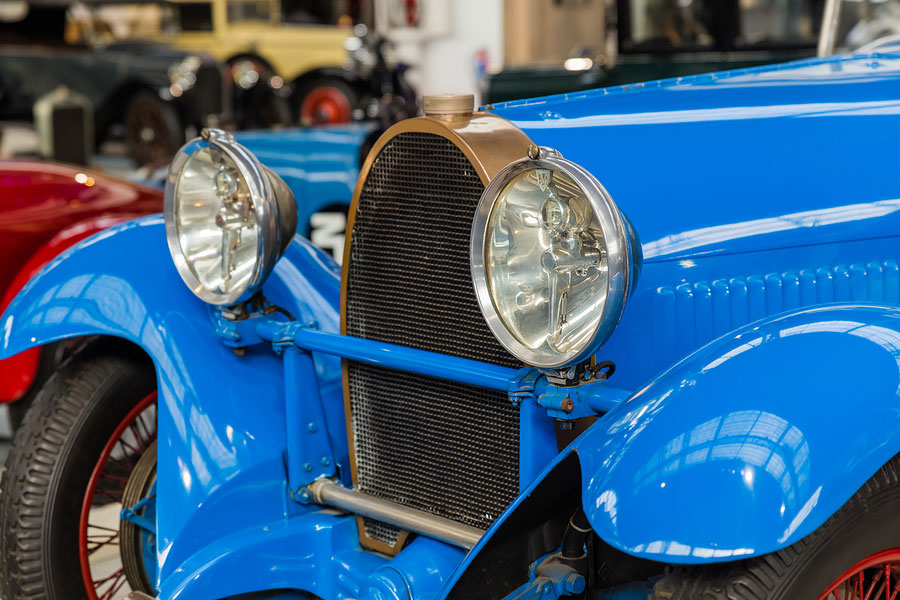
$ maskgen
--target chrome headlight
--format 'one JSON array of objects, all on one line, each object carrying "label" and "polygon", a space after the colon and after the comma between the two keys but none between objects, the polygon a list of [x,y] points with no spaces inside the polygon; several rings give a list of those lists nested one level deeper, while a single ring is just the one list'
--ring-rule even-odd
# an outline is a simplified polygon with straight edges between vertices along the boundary
[{"label": "chrome headlight", "polygon": [[248,299],[259,289],[290,242],[296,228],[297,208],[293,195],[281,179],[261,164],[252,154],[225,131],[212,129],[183,146],[172,162],[166,181],[164,208],[168,246],[178,272],[191,290],[204,301],[217,305],[230,305]]},{"label": "chrome headlight", "polygon": [[636,266],[628,224],[606,191],[589,172],[551,150],[532,147],[527,158],[509,164],[494,177],[481,197],[474,220],[471,241],[471,270],[479,305],[492,332],[506,349],[528,365],[546,368],[569,366],[586,360],[609,338],[621,318]]}]

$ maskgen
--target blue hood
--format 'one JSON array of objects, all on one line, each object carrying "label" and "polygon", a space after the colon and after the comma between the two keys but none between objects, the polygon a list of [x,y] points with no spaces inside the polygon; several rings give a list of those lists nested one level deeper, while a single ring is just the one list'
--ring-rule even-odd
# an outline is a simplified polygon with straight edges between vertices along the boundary
[{"label": "blue hood", "polygon": [[651,262],[890,236],[900,232],[900,182],[896,173],[896,141],[900,126],[900,55],[877,54],[806,60],[787,64],[680,78],[500,104],[488,109],[518,125],[536,144],[553,147],[594,173],[631,220],[642,241],[645,262]]}]

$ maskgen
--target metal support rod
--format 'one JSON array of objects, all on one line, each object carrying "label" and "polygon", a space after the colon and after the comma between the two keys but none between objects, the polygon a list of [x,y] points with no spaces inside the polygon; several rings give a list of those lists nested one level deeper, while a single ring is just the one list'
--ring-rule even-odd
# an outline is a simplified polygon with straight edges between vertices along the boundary
[{"label": "metal support rod", "polygon": [[[304,350],[338,356],[356,361],[481,387],[506,392],[517,374],[517,370],[485,363],[478,361],[350,336],[336,334],[300,327],[293,330],[293,342]],[[280,338],[278,327],[283,324],[270,321],[261,323],[256,331],[262,340],[275,341]]]},{"label": "metal support rod", "polygon": [[297,491],[321,476],[332,476],[335,471],[333,453],[328,435],[319,387],[313,383],[316,379],[315,363],[309,353],[292,346],[285,346],[284,351],[285,381],[285,418],[288,480],[291,492]]},{"label": "metal support rod", "polygon": [[822,21],[817,50],[817,57],[823,57],[828,56],[834,53],[836,43],[837,29],[841,8],[842,0],[827,0],[824,8]]},{"label": "metal support rod", "polygon": [[371,518],[458,546],[468,550],[475,546],[485,532],[477,528],[455,522],[451,520],[364,494],[358,491],[345,488],[327,479],[319,479],[308,486],[317,503],[342,509],[351,513]]}]

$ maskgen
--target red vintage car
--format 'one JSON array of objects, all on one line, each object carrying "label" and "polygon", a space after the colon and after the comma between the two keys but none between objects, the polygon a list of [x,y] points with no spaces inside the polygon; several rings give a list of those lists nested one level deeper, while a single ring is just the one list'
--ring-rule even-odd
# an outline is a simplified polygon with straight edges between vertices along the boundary
[{"label": "red vintage car", "polygon": [[[75,243],[101,230],[123,221],[162,210],[163,195],[161,191],[72,166],[25,160],[0,161],[0,286],[0,314],[16,294],[42,267]],[[14,426],[18,424],[32,396],[63,358],[70,347],[62,344],[51,344],[24,352],[0,362],[0,403],[11,403],[10,414]]]}]

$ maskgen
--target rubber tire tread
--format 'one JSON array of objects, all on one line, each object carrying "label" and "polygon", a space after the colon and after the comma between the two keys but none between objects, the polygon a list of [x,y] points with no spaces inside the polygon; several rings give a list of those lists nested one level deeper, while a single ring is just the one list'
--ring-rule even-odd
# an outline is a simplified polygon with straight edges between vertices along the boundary
[{"label": "rubber tire tread", "polygon": [[900,522],[895,509],[900,505],[900,454],[887,463],[854,494],[842,507],[814,532],[790,546],[774,553],[740,561],[712,565],[668,567],[663,577],[656,582],[648,600],[814,600],[844,572],[860,561],[880,551],[900,547]]},{"label": "rubber tire tread", "polygon": [[67,600],[87,598],[81,573],[77,544],[81,505],[90,475],[109,436],[134,406],[157,387],[152,362],[135,356],[116,356],[87,350],[74,356],[61,366],[36,396],[13,440],[0,488],[0,594],[4,600]]}]

